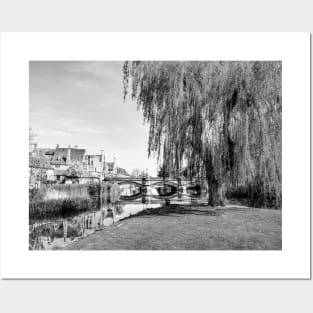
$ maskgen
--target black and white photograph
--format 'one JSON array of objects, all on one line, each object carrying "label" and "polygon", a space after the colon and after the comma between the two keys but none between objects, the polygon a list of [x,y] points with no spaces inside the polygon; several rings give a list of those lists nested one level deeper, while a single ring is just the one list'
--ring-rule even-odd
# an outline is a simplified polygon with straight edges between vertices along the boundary
[{"label": "black and white photograph", "polygon": [[6,34],[1,36],[1,127],[2,131],[1,154],[1,175],[4,179],[1,188],[1,275],[8,279],[219,279],[307,279],[310,275],[310,199],[309,195],[310,133],[310,83],[309,34],[142,34],[43,34]]},{"label": "black and white photograph", "polygon": [[282,74],[283,62],[279,60],[262,61],[193,60],[91,61],[30,60],[29,68],[29,250],[282,250]]},{"label": "black and white photograph", "polygon": [[246,1],[124,1],[73,1],[3,0],[0,8],[0,312],[56,312],[191,313],[214,312],[241,313],[313,313],[312,249],[312,1],[263,1],[259,4]]}]

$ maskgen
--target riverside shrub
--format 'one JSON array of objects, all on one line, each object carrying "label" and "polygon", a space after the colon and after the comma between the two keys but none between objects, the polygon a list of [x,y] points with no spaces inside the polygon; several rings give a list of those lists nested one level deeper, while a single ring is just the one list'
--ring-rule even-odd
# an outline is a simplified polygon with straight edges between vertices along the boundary
[{"label": "riverside shrub", "polygon": [[[89,184],[75,184],[71,185],[61,184],[49,186],[43,186],[39,189],[30,191],[29,201],[29,217],[32,219],[41,219],[55,217],[61,217],[73,215],[82,212],[90,210],[93,211],[98,210],[100,206],[100,184],[91,183]],[[110,202],[114,203],[119,200],[120,191],[118,185],[106,182],[101,184],[102,190],[102,203]],[[47,197],[48,193],[51,197]],[[55,195],[55,199],[54,197],[50,195]]]},{"label": "riverside shrub", "polygon": [[97,210],[98,208],[92,199],[84,198],[86,199],[80,198],[68,198],[64,199],[55,199],[47,200],[31,201],[29,205],[29,214],[30,218],[35,219],[33,218],[39,219],[51,217],[64,216],[68,216],[89,210]]}]

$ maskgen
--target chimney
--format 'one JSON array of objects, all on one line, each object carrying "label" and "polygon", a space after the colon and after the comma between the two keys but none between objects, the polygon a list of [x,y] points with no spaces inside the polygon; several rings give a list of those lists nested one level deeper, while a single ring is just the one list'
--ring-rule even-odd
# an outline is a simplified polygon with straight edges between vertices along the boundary
[{"label": "chimney", "polygon": [[105,170],[105,155],[104,150],[101,150],[101,167],[104,172]]},{"label": "chimney", "polygon": [[67,151],[67,156],[66,163],[69,164],[71,163],[71,148],[69,144]]},{"label": "chimney", "polygon": [[56,147],[57,150],[59,148],[59,144],[57,144]]}]

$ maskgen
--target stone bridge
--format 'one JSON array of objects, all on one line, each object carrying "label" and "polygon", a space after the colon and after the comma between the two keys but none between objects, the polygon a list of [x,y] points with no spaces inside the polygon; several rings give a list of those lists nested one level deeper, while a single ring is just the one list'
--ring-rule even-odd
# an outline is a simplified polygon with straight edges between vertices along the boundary
[{"label": "stone bridge", "polygon": [[122,191],[121,196],[121,200],[130,200],[148,196],[158,199],[165,199],[175,197],[181,199],[184,195],[189,197],[192,196],[199,196],[201,193],[201,186],[191,180],[182,178],[165,178],[165,179],[158,177],[116,177],[112,180],[119,185]]}]

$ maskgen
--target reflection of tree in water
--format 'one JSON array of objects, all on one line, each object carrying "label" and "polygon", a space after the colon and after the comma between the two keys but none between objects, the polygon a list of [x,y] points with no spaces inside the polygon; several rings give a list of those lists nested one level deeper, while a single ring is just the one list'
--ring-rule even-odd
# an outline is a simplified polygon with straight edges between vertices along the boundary
[{"label": "reflection of tree in water", "polygon": [[177,192],[177,188],[171,185],[165,184],[161,184],[163,185],[158,186],[155,188],[160,196],[168,196],[173,194]]},{"label": "reflection of tree in water", "polygon": [[201,194],[201,186],[198,184],[197,184],[193,186],[188,186],[186,189],[186,190],[189,195],[196,196],[200,196]]},{"label": "reflection of tree in water", "polygon": [[[89,213],[91,214],[77,216],[73,218],[59,221],[39,224],[35,223],[30,226],[29,233],[29,250],[41,250],[45,249],[43,244],[44,240],[47,244],[53,243],[55,239],[66,238],[72,239],[83,236],[87,228],[93,230],[102,225],[102,219],[97,219],[95,213]],[[63,224],[66,223],[66,226]]]},{"label": "reflection of tree in water", "polygon": [[116,213],[118,214],[122,214],[124,212],[123,205],[119,203],[120,204],[117,204],[115,205],[116,209]]},{"label": "reflection of tree in water", "polygon": [[[103,229],[103,227],[110,225],[116,218],[116,216],[124,213],[124,204],[120,203],[113,203],[109,201],[99,210],[56,221],[40,223],[35,223],[29,226],[29,250],[43,250],[47,248],[49,249],[55,245],[64,244],[62,243],[70,242],[76,238],[83,237],[94,232],[95,231]],[[55,239],[61,239],[64,238],[64,241],[55,242]]]},{"label": "reflection of tree in water", "polygon": [[[43,241],[46,240],[46,241],[51,243],[53,242],[55,238],[63,238],[64,234],[63,222],[54,222],[56,223],[49,222],[51,223],[38,224],[36,223],[30,226],[29,239],[29,249],[32,250],[43,250],[44,248]],[[73,230],[71,227],[67,230],[69,235],[73,234]]]},{"label": "reflection of tree in water", "polygon": [[104,209],[106,212],[106,217],[113,217],[113,214],[122,214],[124,212],[123,207],[124,206],[120,203],[108,203],[104,208]]}]

